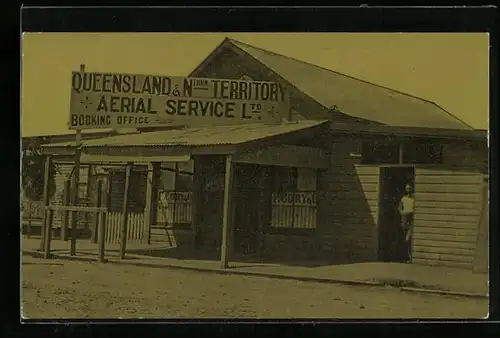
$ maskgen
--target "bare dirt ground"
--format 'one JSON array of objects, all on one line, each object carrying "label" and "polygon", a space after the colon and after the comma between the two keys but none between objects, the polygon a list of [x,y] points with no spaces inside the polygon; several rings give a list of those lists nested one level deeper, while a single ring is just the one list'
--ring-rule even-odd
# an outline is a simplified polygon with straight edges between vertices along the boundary
[{"label": "bare dirt ground", "polygon": [[411,293],[389,288],[348,286],[241,276],[221,275],[188,271],[118,265],[56,260],[43,260],[25,256],[22,260],[22,286],[21,291],[23,318],[315,318],[482,318],[487,315],[488,301],[430,294]]}]

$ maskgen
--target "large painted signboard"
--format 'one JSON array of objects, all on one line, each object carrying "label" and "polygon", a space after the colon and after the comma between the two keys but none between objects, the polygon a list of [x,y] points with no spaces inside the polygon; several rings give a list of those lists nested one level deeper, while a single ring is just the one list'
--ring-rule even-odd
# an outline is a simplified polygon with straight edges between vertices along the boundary
[{"label": "large painted signboard", "polygon": [[69,129],[126,128],[149,127],[167,125],[220,125],[250,123],[277,123],[288,116],[288,102],[284,88],[279,84],[271,82],[219,79],[174,77],[165,76],[84,72],[73,72],[72,79]]}]

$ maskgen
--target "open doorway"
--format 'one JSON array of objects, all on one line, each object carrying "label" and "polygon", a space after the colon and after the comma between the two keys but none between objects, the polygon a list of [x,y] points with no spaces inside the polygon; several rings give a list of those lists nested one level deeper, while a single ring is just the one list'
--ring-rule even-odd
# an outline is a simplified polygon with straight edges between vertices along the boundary
[{"label": "open doorway", "polygon": [[401,216],[398,210],[398,205],[404,193],[406,185],[409,185],[412,193],[414,192],[415,174],[414,167],[382,167],[380,173],[380,205],[379,228],[379,260],[389,262],[407,262],[410,258],[411,240],[407,241],[405,232],[401,226]]},{"label": "open doorway", "polygon": [[[266,187],[269,187],[269,176],[267,167],[253,164],[237,164],[235,168],[237,191],[235,200],[234,231],[234,250],[236,254],[247,256],[258,254],[259,248],[259,234],[263,225],[263,217],[267,203],[270,207],[270,192],[266,192]],[[265,197],[269,194],[269,199]]]}]

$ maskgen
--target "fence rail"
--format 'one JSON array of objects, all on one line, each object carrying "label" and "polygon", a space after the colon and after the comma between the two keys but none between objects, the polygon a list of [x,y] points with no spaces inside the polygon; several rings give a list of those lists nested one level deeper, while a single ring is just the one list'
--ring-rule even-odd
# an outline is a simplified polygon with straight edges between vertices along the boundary
[{"label": "fence rail", "polygon": [[[25,200],[21,202],[21,216],[23,221],[27,221],[31,226],[31,221],[42,220],[44,211],[54,210],[54,215],[61,214],[59,218],[62,218],[62,213],[68,210],[69,214],[68,224],[70,225],[73,211],[77,213],[79,220],[77,227],[80,229],[85,228],[88,222],[84,219],[86,214],[104,212],[106,215],[106,230],[105,237],[106,243],[111,244],[121,243],[121,220],[122,214],[119,212],[108,212],[106,207],[84,206],[67,206],[52,204],[48,206],[44,206],[42,201],[27,201]],[[127,243],[147,243],[148,237],[148,229],[144,221],[144,213],[128,213]],[[52,228],[57,227],[61,220],[54,217],[52,219]],[[23,229],[23,232],[27,231],[29,236],[31,233],[31,229]]]}]

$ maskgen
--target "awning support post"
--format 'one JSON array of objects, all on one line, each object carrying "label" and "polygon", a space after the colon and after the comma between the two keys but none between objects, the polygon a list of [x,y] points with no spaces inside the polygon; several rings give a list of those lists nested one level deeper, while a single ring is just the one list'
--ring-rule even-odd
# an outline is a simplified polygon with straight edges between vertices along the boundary
[{"label": "awning support post", "polygon": [[120,259],[124,259],[125,257],[127,237],[128,213],[128,201],[129,195],[130,179],[133,163],[127,163],[126,170],[124,193],[122,208],[121,227],[120,255]]},{"label": "awning support post", "polygon": [[234,178],[234,165],[232,161],[232,155],[227,155],[226,159],[225,172],[224,202],[223,209],[222,239],[221,244],[221,268],[224,269],[228,268],[228,260],[230,232],[232,228],[232,215],[233,211],[232,204],[233,202],[232,189]]},{"label": "awning support post", "polygon": [[191,213],[191,217],[193,236],[193,245],[194,249],[198,249],[199,240],[200,226],[199,222],[200,218],[199,214],[200,214],[202,206],[202,184],[203,164],[201,159],[198,155],[193,158],[193,184]]},{"label": "awning support post", "polygon": [[[61,240],[66,241],[68,241],[68,235],[69,215],[70,215],[69,211],[65,211],[64,210],[62,218],[61,231],[60,237],[61,235]],[[71,195],[71,181],[68,179],[69,180],[65,180],[64,184],[63,197],[63,204],[66,206],[70,205],[71,199],[70,201]]]},{"label": "awning support post", "polygon": [[[104,212],[97,213],[98,217],[98,221],[97,225],[98,231],[98,261],[102,263],[106,261],[105,258],[105,253],[106,231],[106,213]],[[105,205],[107,198],[107,194],[103,187],[103,181],[99,180],[97,184],[97,194],[99,198],[97,200],[97,207],[101,207]]]},{"label": "awning support post", "polygon": [[43,203],[44,211],[43,209],[42,229],[41,236],[40,251],[43,251],[45,249],[46,231],[48,217],[48,213],[46,208],[49,204],[49,184],[51,164],[51,156],[47,154],[45,161],[44,172],[44,176],[43,199]]},{"label": "awning support post", "polygon": [[148,165],[146,193],[146,202],[144,218],[145,225],[147,228],[147,244],[151,244],[151,229],[153,225],[156,221],[157,199],[157,178],[159,173],[160,167],[160,162],[149,162]]}]

